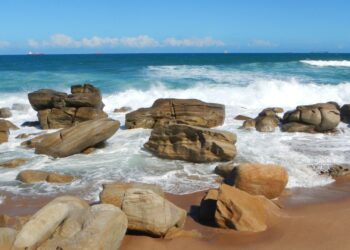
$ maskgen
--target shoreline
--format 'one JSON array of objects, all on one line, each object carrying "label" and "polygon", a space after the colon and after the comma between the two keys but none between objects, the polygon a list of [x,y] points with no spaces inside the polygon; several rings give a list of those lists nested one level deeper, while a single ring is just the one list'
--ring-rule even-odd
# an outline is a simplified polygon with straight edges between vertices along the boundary
[{"label": "shoreline", "polygon": [[[323,186],[308,188],[298,188],[286,189],[281,197],[273,201],[281,207],[280,213],[270,216],[268,229],[264,232],[256,233],[239,232],[234,230],[228,230],[202,225],[196,221],[196,215],[201,199],[205,196],[205,191],[182,195],[166,194],[167,199],[188,212],[187,220],[184,230],[195,230],[201,234],[202,238],[192,237],[181,237],[170,240],[155,238],[143,235],[126,235],[120,248],[122,250],[138,250],[141,244],[145,249],[161,250],[166,249],[209,249],[254,249],[311,249],[322,246],[322,249],[345,249],[350,242],[346,228],[346,223],[341,223],[350,220],[350,183],[349,178],[339,178],[333,183]],[[0,213],[12,216],[25,216],[34,213],[54,198],[63,194],[45,197],[13,196],[7,192],[6,198],[0,206]],[[71,195],[75,194],[65,193]]]}]

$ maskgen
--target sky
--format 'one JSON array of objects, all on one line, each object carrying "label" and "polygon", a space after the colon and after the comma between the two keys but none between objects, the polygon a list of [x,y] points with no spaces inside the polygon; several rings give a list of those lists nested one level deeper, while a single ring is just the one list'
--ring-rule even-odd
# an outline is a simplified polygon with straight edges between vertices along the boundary
[{"label": "sky", "polygon": [[252,52],[350,52],[350,0],[344,0],[190,0],[89,0],[0,0],[0,54],[25,54],[31,51],[35,53],[133,53],[220,52],[241,53]]}]

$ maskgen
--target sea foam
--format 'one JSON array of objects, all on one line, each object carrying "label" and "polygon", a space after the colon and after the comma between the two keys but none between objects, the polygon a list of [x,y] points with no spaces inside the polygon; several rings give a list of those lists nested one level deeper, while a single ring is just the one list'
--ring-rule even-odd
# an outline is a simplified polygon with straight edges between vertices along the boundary
[{"label": "sea foam", "polygon": [[300,62],[314,66],[323,67],[350,67],[350,61],[346,60],[301,60]]}]

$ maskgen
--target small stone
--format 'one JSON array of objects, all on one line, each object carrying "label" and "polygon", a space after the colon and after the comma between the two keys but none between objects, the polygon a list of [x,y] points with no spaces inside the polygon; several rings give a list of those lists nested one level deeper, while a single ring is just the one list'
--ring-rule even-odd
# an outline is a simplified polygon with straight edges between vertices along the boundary
[{"label": "small stone", "polygon": [[10,168],[14,168],[24,164],[30,159],[27,158],[18,158],[10,160],[9,160],[5,162],[0,163],[0,167]]}]

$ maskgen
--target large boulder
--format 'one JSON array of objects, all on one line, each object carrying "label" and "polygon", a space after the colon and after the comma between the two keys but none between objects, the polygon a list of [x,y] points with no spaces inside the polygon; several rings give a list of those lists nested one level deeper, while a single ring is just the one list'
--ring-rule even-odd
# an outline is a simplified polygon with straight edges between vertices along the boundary
[{"label": "large boulder", "polygon": [[346,104],[342,106],[340,111],[341,113],[341,121],[343,121],[345,123],[350,124],[350,104]]},{"label": "large boulder", "polygon": [[172,122],[208,128],[215,127],[223,124],[225,117],[225,109],[224,105],[212,103],[207,103],[194,99],[157,99],[150,108],[142,108],[126,114],[126,120],[125,124],[128,129],[137,128],[153,128],[158,123],[166,124],[167,123]]},{"label": "large boulder", "polygon": [[21,144],[31,147],[34,147],[37,154],[44,154],[55,157],[65,157],[82,152],[86,149],[105,141],[113,135],[119,129],[120,123],[117,121],[107,118],[97,120],[93,120],[80,123],[72,127],[68,128],[49,134],[41,135]]},{"label": "large boulder", "polygon": [[288,182],[288,174],[286,170],[282,167],[277,165],[268,164],[246,163],[233,168],[231,172],[228,177],[226,177],[225,181],[227,184],[234,185],[235,187],[253,195],[262,195],[270,199],[279,197],[284,190]]},{"label": "large boulder", "polygon": [[121,208],[128,218],[128,229],[143,232],[155,236],[164,236],[171,228],[175,227],[182,228],[185,223],[187,212],[160,196],[151,190],[131,188],[125,192]]},{"label": "large boulder", "polygon": [[71,94],[68,94],[48,89],[42,89],[28,94],[29,101],[33,108],[37,111],[40,124],[43,129],[48,129],[65,128],[70,127],[75,124],[83,121],[98,119],[107,117],[107,114],[103,110],[104,105],[102,101],[102,96],[99,90],[90,84],[83,85],[71,86]]},{"label": "large boulder", "polygon": [[319,103],[314,105],[298,106],[294,111],[289,111],[284,114],[282,130],[286,132],[326,132],[333,131],[338,125],[340,121],[340,113],[339,106],[335,103]]},{"label": "large boulder", "polygon": [[99,196],[100,196],[100,201],[103,203],[110,204],[114,205],[118,207],[121,207],[125,194],[126,191],[131,188],[143,189],[147,190],[151,190],[155,193],[164,198],[164,194],[160,186],[154,184],[136,183],[109,183],[107,184],[103,184],[103,189]]},{"label": "large boulder", "polygon": [[60,227],[56,234],[39,247],[38,250],[51,249],[78,250],[92,250],[99,249],[114,250],[119,248],[126,232],[128,223],[126,215],[118,208],[112,205],[106,204],[101,204],[99,205],[95,205],[80,214],[75,214],[67,218]]},{"label": "large boulder", "polygon": [[216,222],[219,227],[229,229],[234,229],[239,231],[243,231],[258,232],[266,230],[267,226],[267,222],[268,216],[265,206],[264,201],[261,199],[264,197],[254,196],[249,194],[234,187],[223,184],[219,188],[216,206],[215,219]]},{"label": "large boulder", "polygon": [[148,141],[144,146],[149,151],[162,158],[183,160],[193,162],[202,162],[225,161],[233,160],[236,155],[236,149],[235,145],[236,141],[236,135],[230,132],[203,128],[194,126],[174,124],[175,125],[157,126],[154,128]]},{"label": "large boulder", "polygon": [[24,225],[22,229],[17,235],[13,245],[13,250],[20,250],[25,249],[29,250],[36,249],[43,243],[51,237],[52,235],[61,224],[65,220],[71,215],[75,213],[81,213],[90,206],[84,201],[78,198],[73,197],[69,196],[63,196],[55,199],[42,208],[36,213],[32,216],[30,220]]}]

